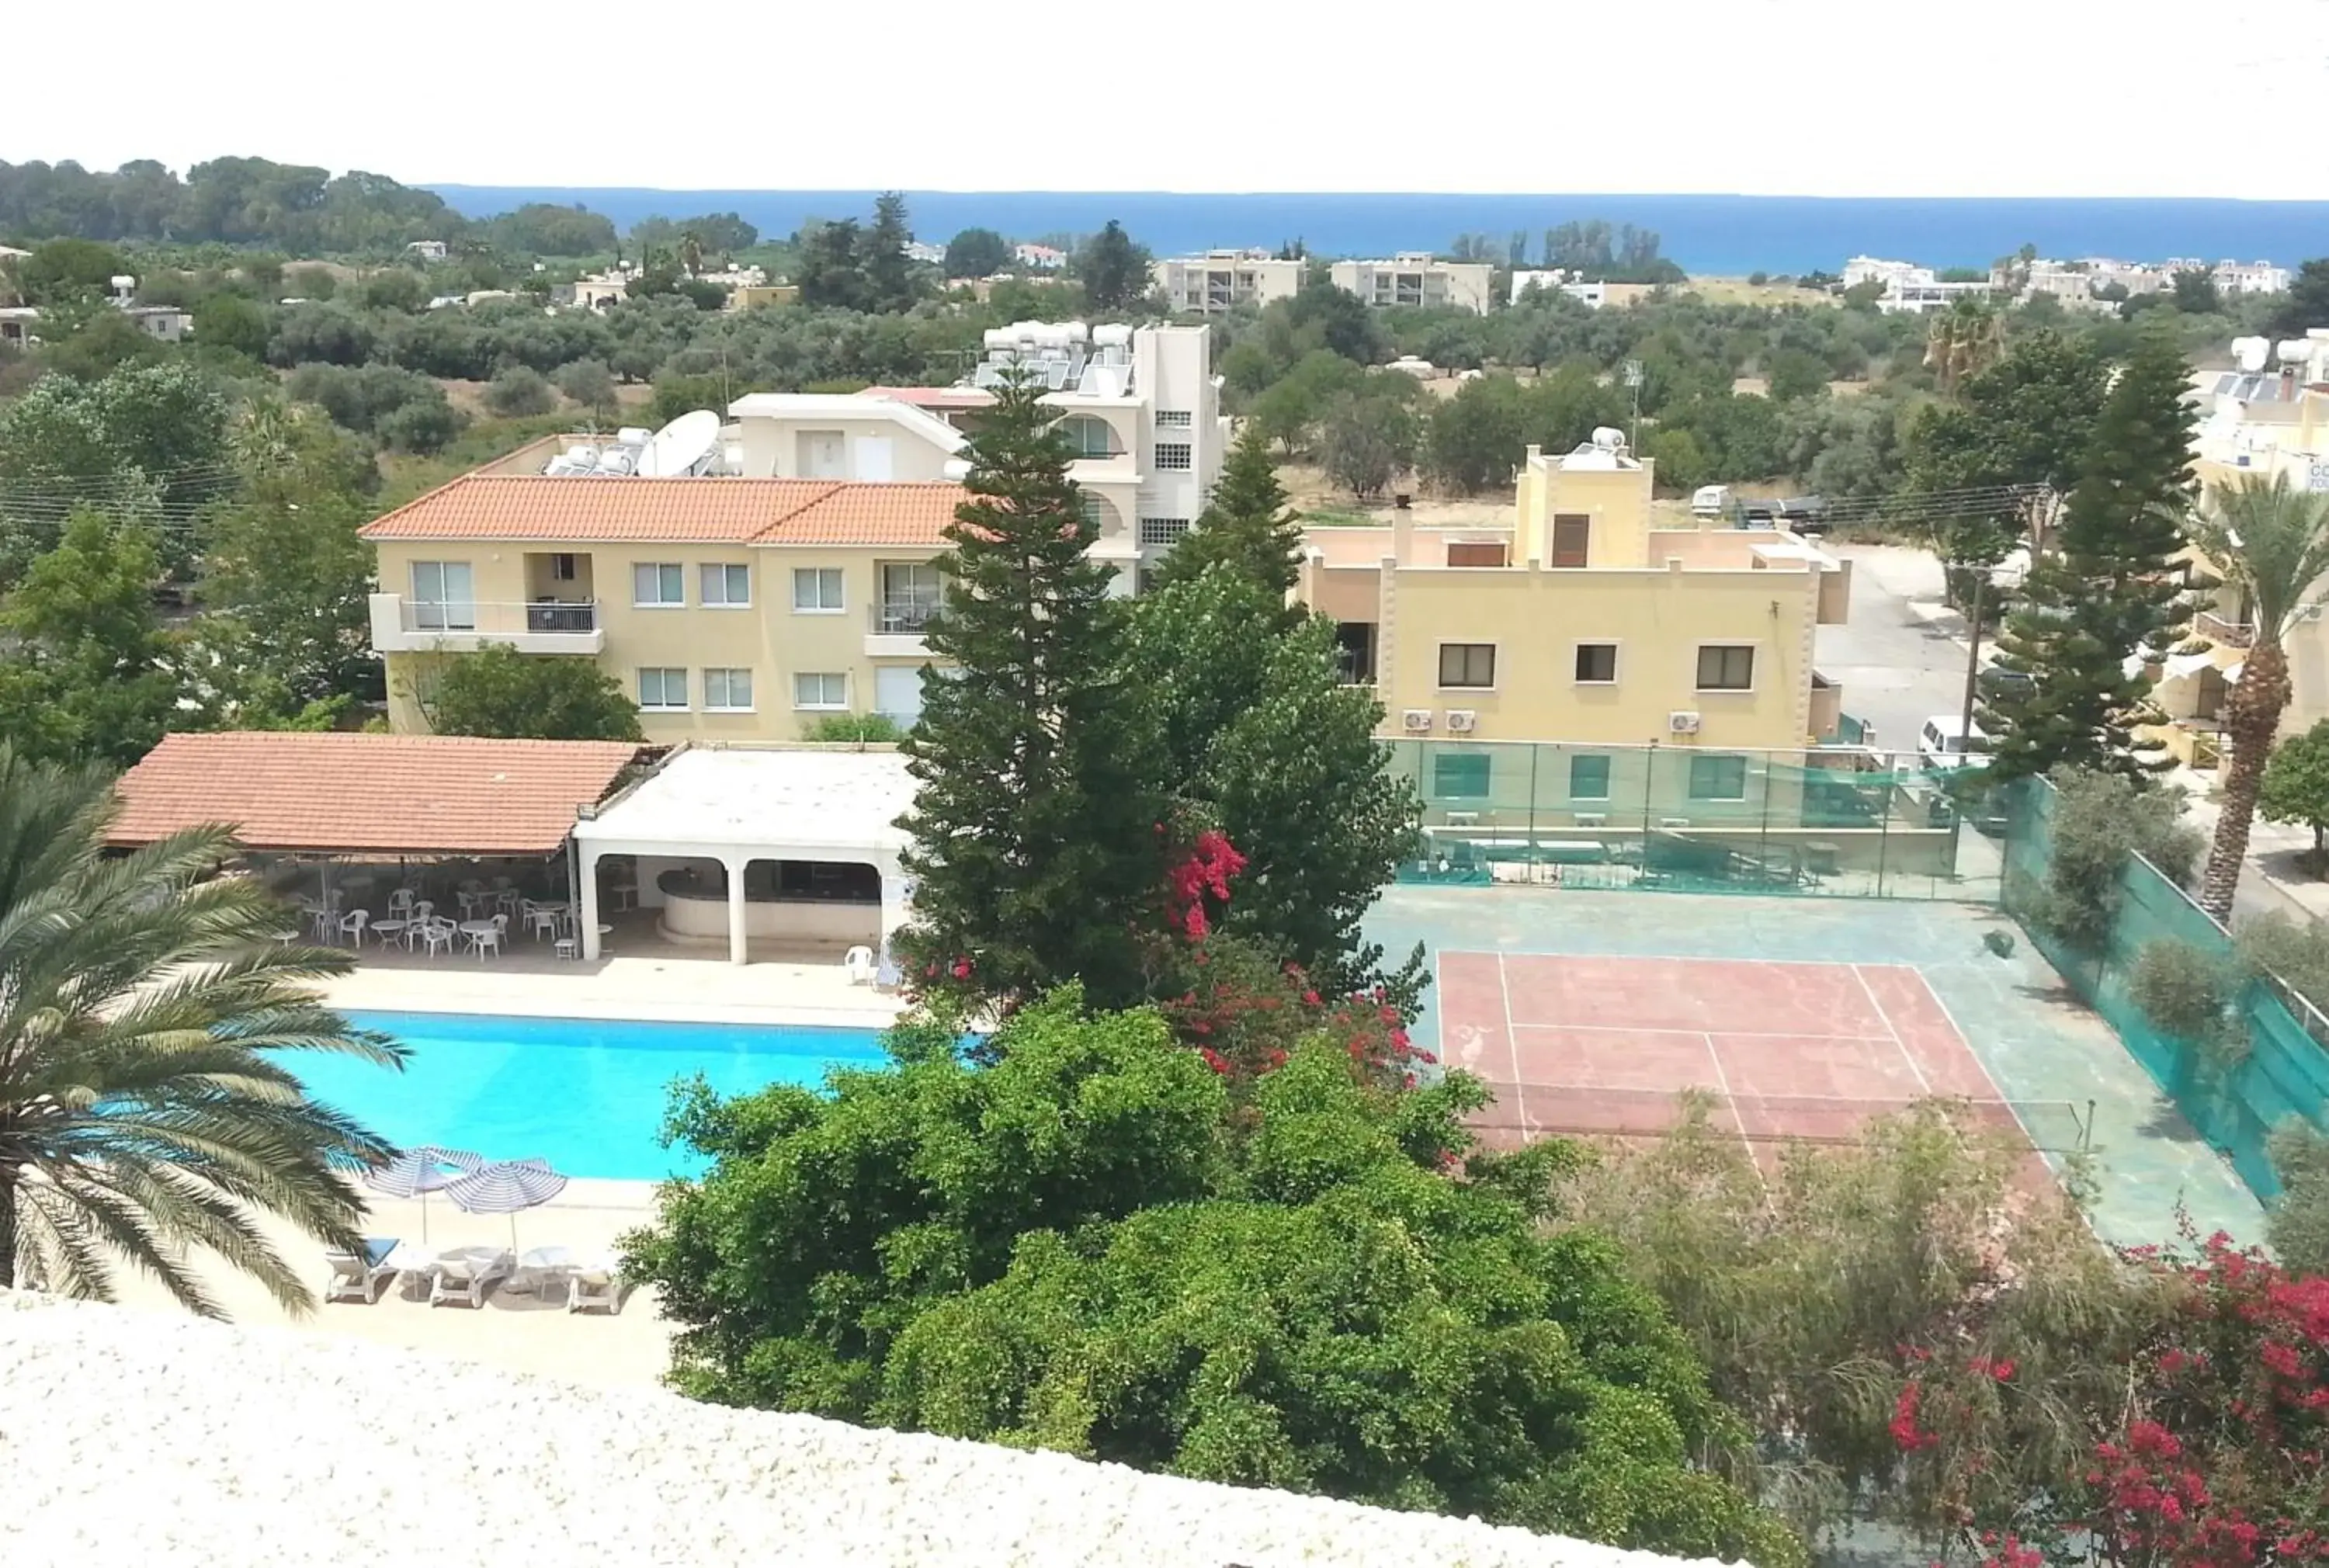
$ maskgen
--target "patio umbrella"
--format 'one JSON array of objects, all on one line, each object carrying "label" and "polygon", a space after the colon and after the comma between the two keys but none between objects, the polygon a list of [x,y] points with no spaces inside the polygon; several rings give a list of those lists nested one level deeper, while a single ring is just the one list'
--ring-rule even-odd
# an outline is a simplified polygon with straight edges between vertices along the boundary
[{"label": "patio umbrella", "polygon": [[565,1188],[569,1178],[553,1170],[544,1160],[530,1158],[510,1161],[495,1161],[450,1182],[446,1189],[456,1205],[467,1213],[510,1214],[513,1251],[516,1246],[515,1214],[551,1200]]},{"label": "patio umbrella", "polygon": [[424,1144],[409,1150],[388,1164],[364,1172],[365,1185],[386,1196],[420,1200],[423,1244],[428,1241],[427,1193],[448,1188],[461,1176],[484,1170],[488,1163],[474,1152]]}]

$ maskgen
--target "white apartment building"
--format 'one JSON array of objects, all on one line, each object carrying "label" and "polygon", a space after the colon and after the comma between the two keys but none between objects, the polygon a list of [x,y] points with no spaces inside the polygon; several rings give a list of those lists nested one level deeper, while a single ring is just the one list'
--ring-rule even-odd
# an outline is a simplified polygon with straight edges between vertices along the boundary
[{"label": "white apartment building", "polygon": [[1548,293],[1562,293],[1593,309],[1600,309],[1607,302],[1608,285],[1604,281],[1572,281],[1563,269],[1516,270],[1512,273],[1508,302],[1518,305],[1532,286]]},{"label": "white apartment building", "polygon": [[[1070,471],[1100,531],[1091,553],[1117,571],[1122,593],[1135,592],[1140,570],[1163,556],[1199,515],[1220,471],[1230,436],[1210,362],[1211,334],[1206,327],[1027,323],[986,332],[984,356],[965,385],[949,390],[942,408],[970,425],[1006,373],[1022,367],[1047,386],[1044,402],[1061,410],[1060,429],[1076,455]],[[881,395],[749,394],[731,403],[723,467],[745,477],[843,480],[862,483],[933,483],[961,480],[967,473],[965,436],[915,388]]]},{"label": "white apartment building", "polygon": [[1909,262],[1860,256],[1849,258],[1842,274],[1843,286],[1848,289],[1868,282],[1881,282],[1886,292],[1875,303],[1882,312],[1926,314],[1946,309],[1961,297],[1987,297],[1993,291],[1993,279],[1946,282],[1939,279],[1933,268]]},{"label": "white apartment building", "polygon": [[2286,293],[2291,285],[2290,271],[2264,259],[2247,264],[2228,258],[2218,262],[2211,272],[2220,294]]},{"label": "white apartment building", "polygon": [[1336,261],[1329,268],[1330,280],[1371,306],[1457,307],[1485,315],[1490,310],[1493,268],[1489,263],[1443,262],[1427,252],[1403,252],[1388,260]]},{"label": "white apartment building", "polygon": [[1291,299],[1299,289],[1306,261],[1278,258],[1259,250],[1221,249],[1191,257],[1155,261],[1152,265],[1152,285],[1176,313],[1220,314],[1239,305],[1262,306],[1278,299]]}]

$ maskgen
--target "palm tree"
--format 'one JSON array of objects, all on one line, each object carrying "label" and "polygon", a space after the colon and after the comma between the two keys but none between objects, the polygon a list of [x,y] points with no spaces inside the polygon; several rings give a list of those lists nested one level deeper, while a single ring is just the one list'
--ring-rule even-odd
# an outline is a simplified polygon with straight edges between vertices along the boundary
[{"label": "palm tree", "polygon": [[402,1049],[354,1029],[314,997],[310,982],[348,968],[348,955],[282,943],[291,916],[252,878],[207,876],[234,852],[227,828],[198,827],[126,854],[108,853],[104,840],[117,801],[103,771],[31,763],[0,744],[0,1282],[110,1300],[121,1263],[157,1278],[184,1307],[207,1317],[224,1314],[189,1264],[198,1247],[260,1281],[288,1311],[312,1310],[314,1295],[267,1239],[259,1220],[271,1213],[335,1247],[360,1247],[364,1205],[354,1175],[396,1152],[346,1115],[309,1100],[280,1058],[288,1051],[336,1051],[401,1067]]},{"label": "palm tree", "polygon": [[2284,639],[2300,616],[2324,601],[2319,587],[2329,569],[2329,496],[2295,489],[2283,473],[2268,478],[2252,474],[2209,489],[2199,517],[2185,523],[2187,532],[2249,607],[2253,640],[2241,675],[2228,695],[2221,809],[2202,883],[2200,905],[2219,921],[2228,921],[2245,856],[2268,755],[2292,693]]},{"label": "palm tree", "polygon": [[2004,324],[1998,315],[1981,301],[1969,297],[1960,297],[1948,310],[1936,314],[1929,327],[1924,364],[1935,371],[1938,387],[1945,395],[1952,391],[1961,381],[1993,364],[2004,352]]}]

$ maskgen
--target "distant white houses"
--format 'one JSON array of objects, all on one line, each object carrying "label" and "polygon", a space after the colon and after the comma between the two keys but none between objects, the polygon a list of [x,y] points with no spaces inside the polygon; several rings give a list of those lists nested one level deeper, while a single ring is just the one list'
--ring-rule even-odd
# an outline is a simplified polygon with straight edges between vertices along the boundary
[{"label": "distant white houses", "polygon": [[1030,243],[1021,243],[1013,247],[1014,260],[1021,266],[1036,270],[1056,270],[1065,266],[1068,258],[1065,252],[1055,248]]},{"label": "distant white houses", "polygon": [[1303,260],[1274,257],[1266,251],[1249,249],[1217,249],[1195,256],[1157,260],[1152,266],[1152,285],[1175,313],[1215,314],[1247,305],[1260,307],[1278,299],[1291,299],[1298,290],[1306,265]]},{"label": "distant white houses", "polygon": [[1494,268],[1489,264],[1442,261],[1428,252],[1402,252],[1389,259],[1337,261],[1328,268],[1331,281],[1372,307],[1453,307],[1487,315]]},{"label": "distant white houses", "polygon": [[1992,279],[1942,281],[1933,268],[1909,262],[1860,256],[1848,259],[1841,277],[1846,289],[1870,283],[1881,283],[1884,292],[1875,302],[1880,312],[1925,314],[1945,309],[1962,298],[1986,298],[1995,286]]},{"label": "distant white houses", "polygon": [[1548,293],[1564,294],[1593,309],[1602,308],[1608,302],[1608,286],[1606,282],[1571,279],[1564,269],[1536,270],[1516,269],[1512,274],[1508,303],[1519,305],[1531,287]]},{"label": "distant white houses", "polygon": [[404,247],[405,251],[416,258],[426,262],[443,261],[448,258],[448,247],[445,241],[432,239],[425,239],[410,242]]},{"label": "distant white houses", "polygon": [[[161,342],[176,343],[184,339],[192,328],[192,313],[179,306],[136,304],[136,278],[126,274],[110,278],[108,301],[146,334]],[[42,314],[37,306],[14,305],[0,309],[0,343],[22,347],[38,341],[37,324]],[[0,259],[25,256],[30,252],[0,249]]]},{"label": "distant white houses", "polygon": [[902,248],[904,255],[911,261],[933,266],[943,265],[947,247],[925,241],[908,241]]},{"label": "distant white houses", "polygon": [[2229,258],[2211,263],[2194,258],[2171,258],[2161,263],[2128,262],[2101,256],[2071,259],[2036,258],[2026,263],[2013,262],[1992,268],[1991,282],[2000,292],[2018,287],[2025,296],[2050,296],[2066,306],[2108,309],[2118,296],[2113,287],[2132,297],[2172,290],[2179,272],[2206,272],[2222,295],[2286,293],[2290,282],[2290,271],[2268,261],[2242,262]]}]

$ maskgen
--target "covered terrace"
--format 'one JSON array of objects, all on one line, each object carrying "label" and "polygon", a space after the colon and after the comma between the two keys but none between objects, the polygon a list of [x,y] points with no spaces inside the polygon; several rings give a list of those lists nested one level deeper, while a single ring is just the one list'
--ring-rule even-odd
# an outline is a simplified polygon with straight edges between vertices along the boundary
[{"label": "covered terrace", "polygon": [[497,878],[547,895],[568,885],[567,842],[580,812],[604,798],[643,752],[631,743],[523,740],[359,733],[266,732],[173,733],[117,782],[119,808],[108,831],[108,845],[133,849],[204,824],[225,823],[234,829],[246,869],[286,888],[307,869],[348,894],[351,910],[384,868],[391,881]]},{"label": "covered terrace", "polygon": [[903,756],[890,749],[771,746],[690,746],[672,754],[655,771],[603,805],[586,809],[572,831],[579,860],[584,959],[599,958],[601,940],[600,864],[616,857],[630,858],[638,904],[655,912],[657,934],[668,943],[724,946],[732,963],[748,963],[753,943],[817,952],[830,963],[860,944],[880,953],[906,916],[910,894],[899,859],[908,840],[895,823],[912,801],[915,786]]}]

